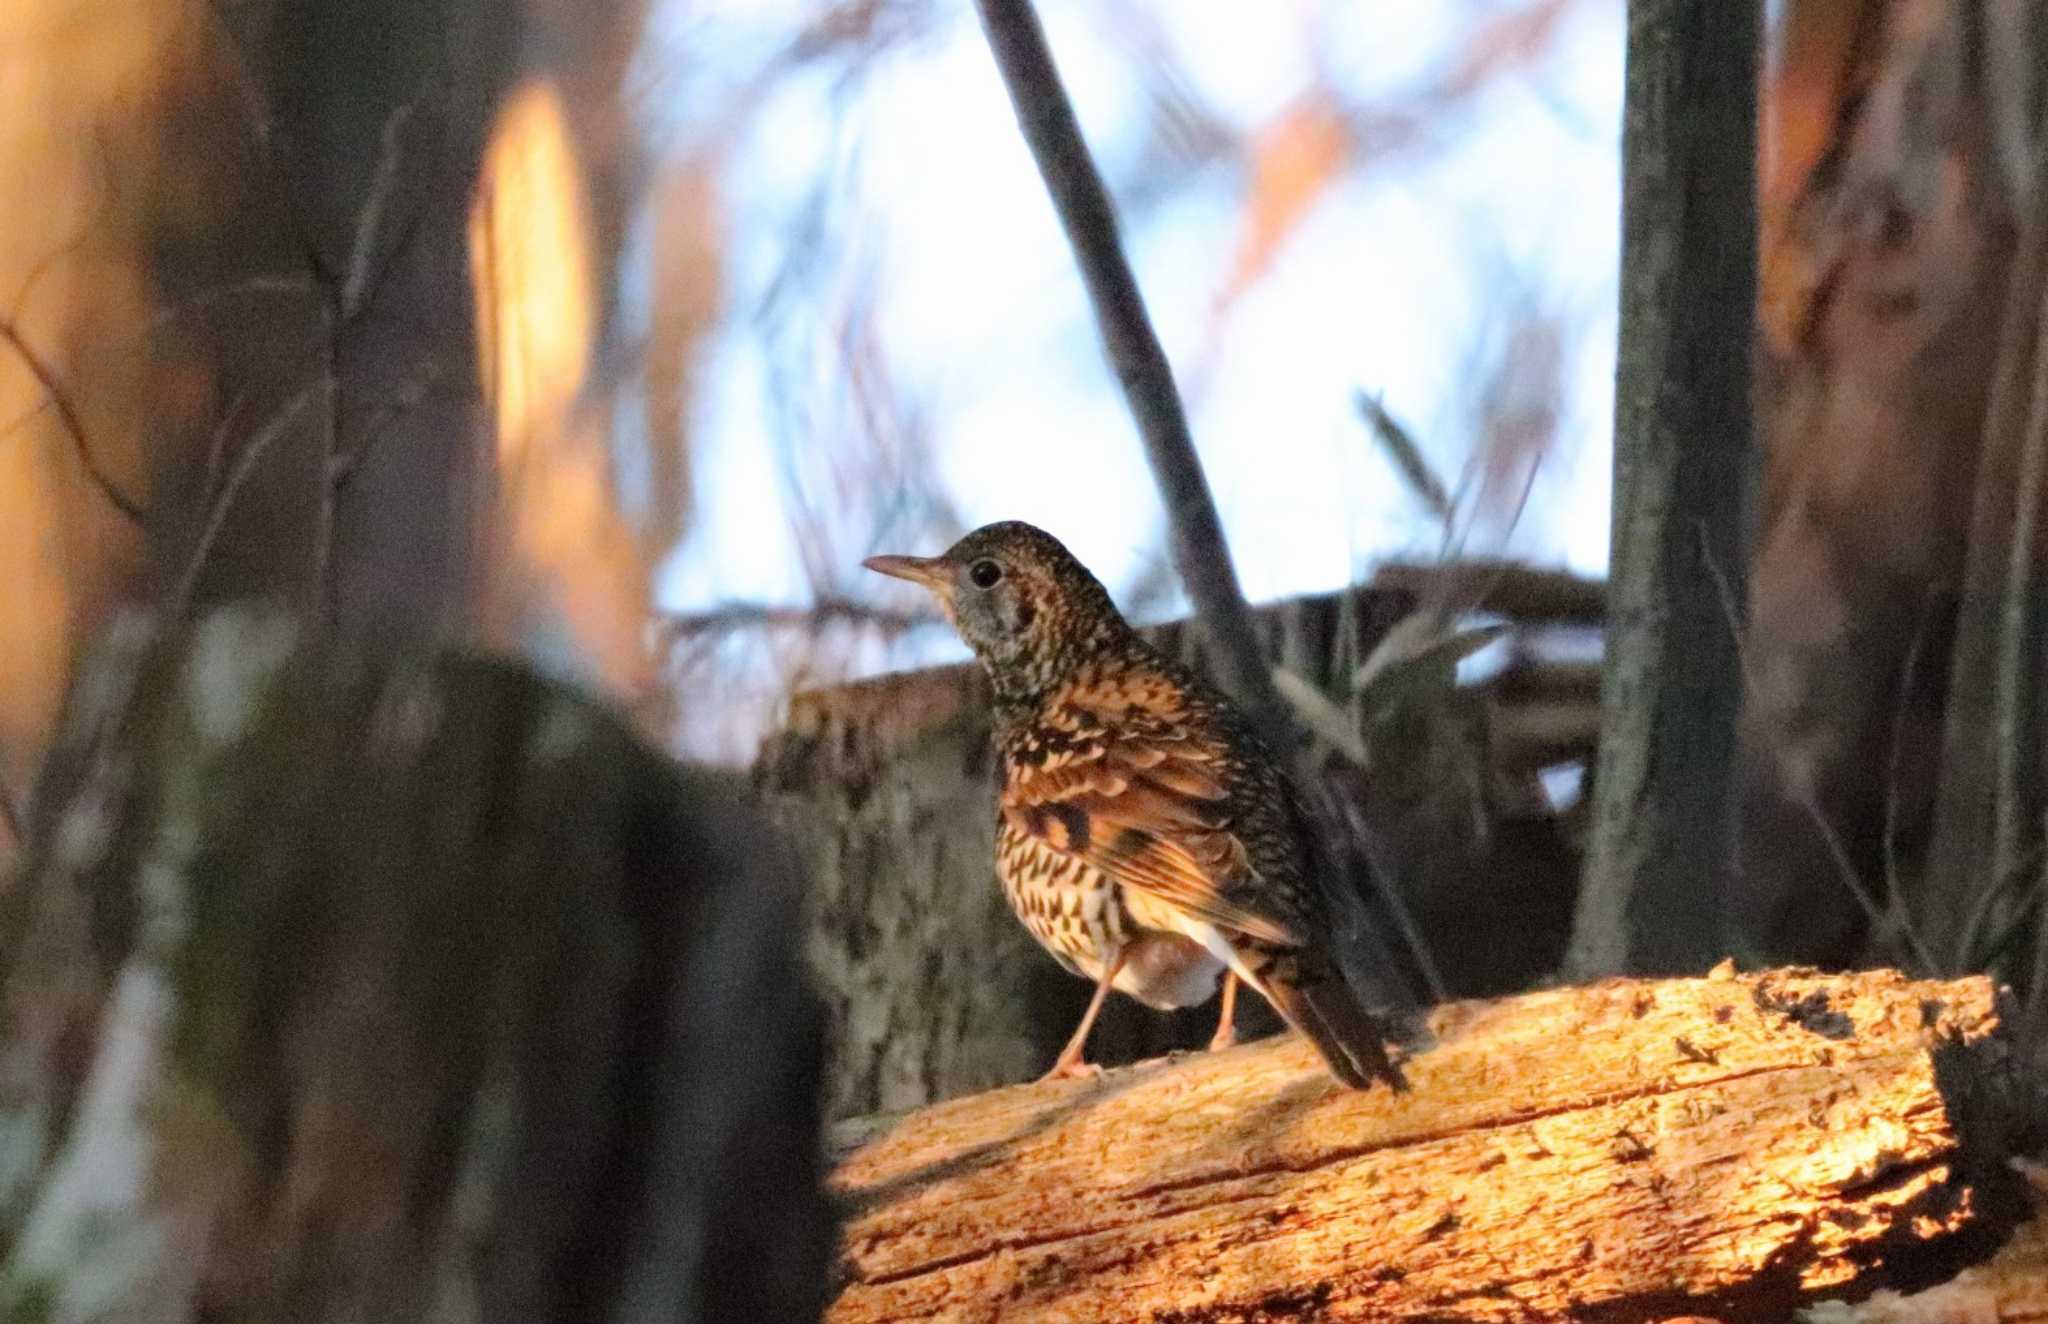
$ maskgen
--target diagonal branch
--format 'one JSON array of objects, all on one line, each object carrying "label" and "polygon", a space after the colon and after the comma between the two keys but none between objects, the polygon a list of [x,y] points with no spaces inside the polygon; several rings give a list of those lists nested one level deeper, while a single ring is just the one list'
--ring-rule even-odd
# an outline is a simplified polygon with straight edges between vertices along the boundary
[{"label": "diagonal branch", "polygon": [[0,319],[0,340],[12,348],[41,387],[72,440],[74,448],[89,479],[111,505],[138,525],[144,523],[144,510],[140,504],[120,490],[93,453],[81,420],[55,372],[27,341],[13,322]]},{"label": "diagonal branch", "polygon": [[1216,674],[1225,689],[1243,705],[1276,749],[1291,748],[1287,715],[1262,655],[1249,611],[1233,567],[1214,500],[1199,461],[1169,363],[1149,320],[1143,298],[1121,246],[1114,209],[1084,140],[1030,0],[976,0],[985,31],[1023,132],[1071,245],[1092,303],[1108,359],[1125,393],[1168,516],[1173,559],[1215,653]]},{"label": "diagonal branch", "polygon": [[264,426],[243,448],[213,498],[204,523],[195,540],[171,596],[175,615],[182,615],[191,605],[198,582],[220,533],[244,483],[270,447],[308,405],[320,388],[320,383],[301,389],[281,405]]},{"label": "diagonal branch", "polygon": [[699,613],[671,614],[659,618],[659,630],[670,639],[679,640],[752,628],[813,630],[832,623],[866,625],[892,635],[942,622],[935,613],[896,611],[845,598],[825,597],[805,605],[793,606],[741,601],[724,602]]},{"label": "diagonal branch", "polygon": [[352,245],[339,297],[343,320],[351,318],[363,309],[379,274],[376,261],[385,210],[394,191],[402,155],[401,137],[414,107],[409,102],[395,107],[386,120],[380,136],[380,151],[363,205],[358,211]]},{"label": "diagonal branch", "polygon": [[17,847],[25,847],[27,843],[25,821],[27,816],[16,800],[11,786],[4,776],[0,774],[0,827],[4,827]]}]

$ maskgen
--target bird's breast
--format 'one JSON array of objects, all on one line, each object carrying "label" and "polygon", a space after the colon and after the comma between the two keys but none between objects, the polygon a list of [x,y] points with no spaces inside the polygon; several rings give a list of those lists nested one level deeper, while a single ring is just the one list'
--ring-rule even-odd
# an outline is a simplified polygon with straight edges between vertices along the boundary
[{"label": "bird's breast", "polygon": [[1215,992],[1224,962],[1184,934],[1134,920],[1130,897],[1122,886],[1088,863],[1004,822],[998,832],[997,873],[1007,902],[1036,940],[1072,973],[1096,980],[1117,951],[1124,950],[1125,963],[1112,986],[1154,1008],[1169,1009],[1200,1004]]}]

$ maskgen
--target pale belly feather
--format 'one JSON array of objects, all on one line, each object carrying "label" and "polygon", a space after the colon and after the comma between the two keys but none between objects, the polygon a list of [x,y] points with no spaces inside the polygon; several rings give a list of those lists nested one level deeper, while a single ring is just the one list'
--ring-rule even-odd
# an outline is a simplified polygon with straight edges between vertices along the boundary
[{"label": "pale belly feather", "polygon": [[1071,972],[1096,981],[1116,950],[1125,949],[1124,965],[1111,986],[1161,1011],[1196,1005],[1215,994],[1229,950],[1212,926],[1195,921],[1164,904],[1128,891],[1077,857],[1056,851],[1039,839],[1010,831],[1005,824],[998,837],[998,877],[1010,907],[1036,939]]}]

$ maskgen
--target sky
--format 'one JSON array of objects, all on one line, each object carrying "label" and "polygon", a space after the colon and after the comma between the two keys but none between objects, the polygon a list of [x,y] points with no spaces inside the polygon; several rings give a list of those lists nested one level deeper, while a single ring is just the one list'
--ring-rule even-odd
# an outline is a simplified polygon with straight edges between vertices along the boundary
[{"label": "sky", "polygon": [[[825,290],[820,303],[859,300],[901,396],[915,403],[916,439],[966,527],[1006,517],[1040,523],[1063,540],[1114,589],[1128,586],[1161,556],[1161,509],[1066,246],[966,1],[935,5],[936,20],[847,79],[837,66],[778,77],[725,150],[728,308],[691,404],[700,500],[689,538],[664,570],[658,594],[667,609],[697,611],[728,601],[802,604],[819,591],[912,606],[911,590],[858,570],[859,557],[919,533],[812,457],[848,444],[845,421],[786,401],[826,390],[844,364],[817,345],[792,344],[791,326],[758,313],[795,261]],[[1406,423],[1449,482],[1471,457],[1489,351],[1523,311],[1537,308],[1563,329],[1556,442],[1539,467],[1526,509],[1504,546],[1497,524],[1474,527],[1468,547],[1597,574],[1605,571],[1611,453],[1623,7],[1611,0],[1577,0],[1542,56],[1416,127],[1418,142],[1365,149],[1362,165],[1321,196],[1266,272],[1220,317],[1217,301],[1237,258],[1249,172],[1231,160],[1207,164],[1162,198],[1124,199],[1125,242],[1165,347],[1187,394],[1194,434],[1247,595],[1255,601],[1341,587],[1383,560],[1436,555],[1441,526],[1398,480],[1361,421],[1355,397],[1370,391]],[[1359,104],[1401,103],[1434,84],[1493,0],[1247,5],[1234,0],[1159,0],[1137,6],[1155,19],[1198,103],[1246,132],[1270,123],[1318,79]],[[1106,5],[1048,1],[1040,6],[1084,132],[1114,189],[1142,173],[1151,103]],[[699,54],[691,69],[657,85],[670,151],[687,152],[794,27],[806,5],[773,0],[697,4],[665,44]],[[855,542],[821,568],[786,533],[794,490],[856,525]],[[850,667],[868,670],[959,654],[948,638],[867,649]],[[795,340],[830,330],[796,320]]]}]

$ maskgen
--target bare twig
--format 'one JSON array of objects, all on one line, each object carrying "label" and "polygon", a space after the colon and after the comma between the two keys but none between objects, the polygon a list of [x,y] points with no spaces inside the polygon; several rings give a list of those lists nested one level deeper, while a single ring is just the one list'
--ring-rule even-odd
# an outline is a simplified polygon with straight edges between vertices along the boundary
[{"label": "bare twig", "polygon": [[319,288],[314,281],[304,276],[269,274],[245,278],[205,288],[156,310],[143,329],[149,333],[161,332],[190,316],[206,311],[219,304],[250,296],[316,294]]},{"label": "bare twig", "polygon": [[1403,424],[1388,411],[1379,397],[1361,390],[1355,394],[1356,405],[1407,486],[1447,530],[1454,521],[1455,511],[1451,497],[1442,480],[1430,467],[1412,435]]},{"label": "bare twig", "polygon": [[2024,430],[2018,443],[2019,465],[1998,612],[1993,683],[1996,736],[1992,743],[1994,802],[1988,874],[1978,885],[2020,875],[2027,828],[2039,816],[2027,808],[2035,799],[2028,784],[2037,765],[2039,723],[2032,697],[2041,681],[2037,663],[2039,606],[2035,584],[2035,564],[2041,544],[2043,482],[2048,480],[2048,279],[2041,279],[2042,301],[2035,312],[2028,410],[2016,420]]},{"label": "bare twig", "polygon": [[52,399],[47,394],[38,399],[37,403],[16,416],[5,424],[0,426],[0,441],[4,441],[38,418],[52,409]]},{"label": "bare twig", "polygon": [[2015,872],[1993,878],[1976,893],[1951,949],[1956,969],[1987,970],[1995,966],[2007,947],[2031,918],[2030,894],[2041,881],[2038,870],[2045,853],[2038,844],[2015,862]]},{"label": "bare twig", "polygon": [[[1867,916],[1875,936],[1888,940],[1894,928],[1914,968],[1909,973],[1930,975],[1938,968],[1914,927],[1901,916],[1888,913],[1867,888],[1835,826],[1829,820],[1809,788],[1802,783],[1797,786],[1796,804],[1808,815],[1822,839],[1837,870],[1839,881]],[[1733,588],[1717,558],[1712,553],[1704,526],[1700,531],[1704,566],[1713,583],[1734,641],[1736,659],[1745,690],[1756,691],[1761,685],[1754,671]]]},{"label": "bare twig", "polygon": [[1602,626],[1606,615],[1604,582],[1563,571],[1534,568],[1509,561],[1462,559],[1441,564],[1386,563],[1375,572],[1370,584],[1377,588],[1410,591],[1423,600],[1435,595],[1463,600],[1465,610],[1495,612],[1515,618],[1524,625]]},{"label": "bare twig", "polygon": [[81,420],[54,370],[29,344],[12,321],[0,320],[0,339],[13,349],[42,388],[73,443],[74,449],[89,479],[106,500],[122,514],[138,525],[144,523],[145,513],[141,505],[123,492],[101,466],[93,452]]},{"label": "bare twig", "polygon": [[81,224],[71,237],[41,256],[26,272],[9,305],[9,316],[19,317],[37,286],[59,263],[79,250],[95,229],[111,215],[118,196],[104,135],[94,133],[94,141],[98,150],[102,179],[101,197],[91,216]]},{"label": "bare twig", "polygon": [[1074,252],[1111,362],[1133,415],[1168,516],[1174,560],[1214,651],[1218,679],[1278,748],[1289,748],[1287,713],[1267,669],[1230,556],[1215,503],[1197,455],[1173,375],[1120,242],[1114,209],[1082,135],[1030,0],[976,0],[986,34],[1022,129]]},{"label": "bare twig", "polygon": [[209,436],[204,473],[204,491],[209,494],[213,492],[223,464],[228,436],[240,412],[248,391],[242,390],[236,392],[227,403]]},{"label": "bare twig", "polygon": [[430,360],[418,366],[408,377],[400,389],[363,422],[354,432],[360,439],[352,451],[332,455],[329,465],[330,487],[335,490],[342,489],[361,467],[372,447],[380,441],[394,422],[418,407],[428,398],[446,385],[449,375],[443,364]]},{"label": "bare twig", "polygon": [[240,490],[257,463],[276,440],[306,407],[321,386],[317,384],[301,389],[285,402],[238,454],[214,498],[171,598],[173,616],[181,615],[190,604],[200,575]]},{"label": "bare twig", "polygon": [[400,137],[413,109],[409,102],[395,107],[387,117],[381,133],[380,152],[364,202],[358,212],[351,250],[339,295],[341,313],[344,321],[354,316],[362,307],[372,284],[373,269],[383,216],[394,188],[402,156]]},{"label": "bare twig", "polygon": [[0,825],[5,827],[12,841],[18,846],[26,845],[25,817],[4,774],[0,774]]},{"label": "bare twig", "polygon": [[1375,857],[1370,829],[1359,806],[1350,800],[1340,798],[1344,822],[1351,840],[1362,854],[1366,873],[1399,931],[1404,944],[1415,961],[1429,999],[1434,1005],[1450,1002],[1451,995],[1413,914],[1394,882],[1388,862]]},{"label": "bare twig", "polygon": [[1315,736],[1325,741],[1361,769],[1370,770],[1370,753],[1359,733],[1342,709],[1305,678],[1283,667],[1274,667],[1274,680],[1283,698],[1294,708],[1297,719]]},{"label": "bare twig", "polygon": [[1882,862],[1886,883],[1888,906],[1901,927],[1909,926],[1904,901],[1904,889],[1898,866],[1899,789],[1902,775],[1906,727],[1913,691],[1930,622],[1927,604],[1923,601],[1917,626],[1911,639],[1902,666],[1898,698],[1894,708],[1889,754],[1881,840]]},{"label": "bare twig", "polygon": [[661,616],[658,627],[669,639],[678,641],[750,628],[815,629],[832,622],[871,626],[891,634],[940,623],[940,618],[933,613],[897,611],[843,598],[824,598],[807,605],[791,606],[745,602],[723,603],[701,612]]}]

